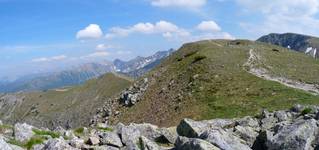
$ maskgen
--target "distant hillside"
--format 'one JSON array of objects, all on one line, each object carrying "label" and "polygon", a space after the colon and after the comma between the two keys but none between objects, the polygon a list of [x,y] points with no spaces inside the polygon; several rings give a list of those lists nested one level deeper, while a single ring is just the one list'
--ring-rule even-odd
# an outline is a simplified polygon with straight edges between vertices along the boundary
[{"label": "distant hillside", "polygon": [[102,105],[114,94],[118,94],[123,90],[130,85],[131,81],[127,78],[113,74],[106,74],[96,79],[89,80],[84,85],[69,88],[55,89],[49,90],[45,92],[18,93],[16,94],[6,94],[0,95],[0,120],[9,123],[22,122],[26,122],[33,125],[41,127],[58,127],[56,126],[71,127],[88,126],[90,122],[91,116],[95,115],[98,108]]},{"label": "distant hillside", "polygon": [[267,35],[263,36],[256,41],[268,43],[272,44],[277,45],[295,50],[299,52],[302,52],[315,58],[318,58],[319,56],[319,38],[310,36],[292,33],[278,34],[274,33]]},{"label": "distant hillside", "polygon": [[86,64],[80,65],[71,69],[59,72],[50,73],[25,76],[16,80],[12,82],[8,82],[4,84],[0,85],[0,92],[14,92],[23,91],[28,92],[26,91],[46,90],[59,87],[77,85],[81,84],[90,79],[98,77],[106,73],[114,71],[112,63],[88,63]]},{"label": "distant hillside", "polygon": [[27,92],[32,91],[36,91],[45,90],[67,86],[79,85],[90,79],[96,78],[106,73],[112,72],[116,72],[120,73],[125,74],[132,77],[137,77],[141,76],[153,68],[160,63],[162,59],[170,55],[173,51],[172,49],[167,51],[160,51],[151,56],[147,57],[138,57],[129,61],[124,61],[117,59],[112,62],[105,61],[97,63],[88,63],[73,67],[73,68],[59,72],[50,73],[42,74],[28,75],[20,78],[14,81],[0,81],[0,93],[9,93],[21,91]]},{"label": "distant hillside", "polygon": [[122,114],[111,117],[111,122],[123,122],[127,123],[134,122],[139,123],[144,122],[156,124],[162,126],[169,126],[176,125],[183,118],[190,118],[198,120],[217,118],[230,118],[256,114],[264,108],[271,110],[277,110],[290,107],[296,103],[307,104],[319,104],[319,61],[303,54],[292,51],[278,46],[257,42],[242,40],[229,41],[227,40],[211,40],[185,44],[184,46],[162,62],[154,69],[142,78],[147,78],[148,86],[140,86],[136,83],[119,97],[119,101],[124,105],[117,108]]}]

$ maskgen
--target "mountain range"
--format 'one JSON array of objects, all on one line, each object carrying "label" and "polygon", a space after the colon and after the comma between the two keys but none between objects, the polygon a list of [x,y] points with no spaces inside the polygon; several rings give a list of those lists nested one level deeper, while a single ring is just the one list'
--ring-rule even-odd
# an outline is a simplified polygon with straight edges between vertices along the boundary
[{"label": "mountain range", "polygon": [[286,33],[282,34],[272,33],[271,34],[263,36],[256,41],[263,42],[264,42],[272,44],[277,45],[301,52],[302,52],[315,58],[318,58],[319,56],[319,38],[316,37],[299,34],[293,33]]},{"label": "mountain range", "polygon": [[[107,74],[101,77],[90,80],[79,86],[59,88],[45,91],[5,94],[0,97],[1,102],[0,119],[10,123],[23,121],[33,125],[52,128],[58,125],[66,127],[74,127],[85,126],[95,122],[107,122],[114,125],[118,122],[129,123],[133,122],[140,123],[145,122],[167,127],[177,125],[182,118],[189,118],[197,120],[220,118],[234,118],[249,115],[255,115],[263,109],[276,110],[288,108],[297,103],[306,104],[318,104],[319,85],[318,78],[319,74],[318,61],[304,54],[282,47],[265,43],[246,40],[209,40],[184,44],[179,50],[172,53],[147,73],[137,78],[131,78],[126,75],[133,70],[122,68],[144,68],[151,64],[140,63],[147,62],[159,63],[155,61],[135,61],[137,65],[127,62],[116,61],[117,69],[121,74]],[[159,60],[152,57],[147,60]],[[142,60],[140,57],[135,60]]]},{"label": "mountain range", "polygon": [[[159,52],[152,56],[144,58],[138,57],[130,61],[116,60],[112,63],[104,62],[97,65],[88,64],[85,68],[94,68],[97,74],[106,70],[99,70],[100,65],[111,67],[111,72],[89,80],[80,85],[56,88],[39,91],[0,94],[0,146],[13,147],[17,146],[29,149],[110,149],[151,150],[164,149],[199,149],[203,150],[220,149],[230,150],[237,149],[318,149],[318,118],[319,110],[318,106],[309,106],[319,104],[319,63],[318,59],[305,55],[302,47],[307,47],[307,43],[291,42],[295,38],[278,39],[271,36],[265,40],[252,41],[248,40],[209,40],[187,43],[176,51]],[[287,35],[295,37],[294,33]],[[78,69],[79,73],[84,69]],[[48,84],[53,81],[47,80]]]},{"label": "mountain range", "polygon": [[138,77],[142,75],[148,71],[153,68],[163,59],[170,55],[173,51],[175,50],[171,49],[167,51],[160,51],[151,56],[145,57],[137,57],[134,59],[128,61],[124,61],[117,59],[112,62],[107,61],[83,64],[73,67],[70,69],[58,72],[38,74],[28,75],[24,76],[13,81],[0,81],[0,93],[9,93],[21,91],[25,92],[32,91],[46,90],[51,89],[58,88],[66,86],[72,86],[82,84],[86,81],[90,79],[96,78],[106,73],[113,72],[121,73],[126,74],[132,77]]}]

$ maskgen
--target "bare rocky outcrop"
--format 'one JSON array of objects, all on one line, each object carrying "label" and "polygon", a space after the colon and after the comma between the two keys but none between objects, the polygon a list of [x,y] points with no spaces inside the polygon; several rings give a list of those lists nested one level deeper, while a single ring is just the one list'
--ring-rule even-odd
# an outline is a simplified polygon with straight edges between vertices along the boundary
[{"label": "bare rocky outcrop", "polygon": [[130,107],[136,104],[140,99],[140,98],[144,93],[147,89],[149,85],[149,80],[147,77],[136,82],[131,86],[127,89],[123,90],[119,96],[108,99],[102,107],[98,108],[98,109],[95,116],[91,119],[91,125],[96,125],[99,123],[108,123],[110,117],[119,115],[120,112],[116,110],[119,106],[129,107]]},{"label": "bare rocky outcrop", "polygon": [[24,142],[31,138],[34,134],[35,133],[31,130],[35,127],[32,127],[32,126],[25,123],[22,124],[18,123],[16,125],[15,123],[14,130],[14,136],[16,140],[20,142]]},{"label": "bare rocky outcrop", "polygon": [[[177,127],[165,128],[160,128],[151,124],[133,124],[125,125],[120,123],[114,126],[110,126],[105,123],[103,127],[98,126],[87,128],[71,130],[65,130],[60,127],[54,131],[44,130],[40,133],[34,133],[32,126],[25,124],[17,124],[13,129],[15,134],[25,130],[28,136],[23,136],[24,143],[34,139],[43,137],[41,143],[37,143],[30,149],[39,150],[76,150],[80,149],[113,150],[119,150],[123,149],[128,150],[205,150],[287,150],[295,149],[306,150],[318,149],[319,145],[319,122],[318,118],[319,106],[307,106],[297,105],[290,109],[272,112],[264,111],[257,117],[246,117],[234,119],[217,119],[202,121],[196,121],[189,119],[183,119]],[[10,150],[19,150],[27,148],[13,145],[12,140],[21,140],[20,136],[9,135],[0,133],[0,146],[4,147]]]},{"label": "bare rocky outcrop", "polygon": [[146,90],[148,86],[148,78],[143,78],[145,79],[141,80],[122,92],[119,99],[122,104],[126,106],[131,106],[136,104],[139,100],[139,96],[141,96]]}]

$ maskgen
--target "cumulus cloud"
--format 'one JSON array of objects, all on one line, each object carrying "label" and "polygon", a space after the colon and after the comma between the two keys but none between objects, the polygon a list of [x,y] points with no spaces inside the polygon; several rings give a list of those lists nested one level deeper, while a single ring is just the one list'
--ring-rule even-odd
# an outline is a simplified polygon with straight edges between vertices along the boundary
[{"label": "cumulus cloud", "polygon": [[132,34],[136,33],[149,35],[150,34],[156,34],[160,35],[166,39],[172,41],[188,42],[206,39],[234,39],[234,37],[230,34],[226,32],[222,31],[221,27],[214,21],[210,20],[211,21],[203,21],[196,26],[192,29],[185,29],[178,26],[173,23],[165,21],[160,21],[153,24],[154,23],[138,23],[132,26],[124,28],[122,27],[114,27],[110,29],[110,33],[106,34],[107,39],[108,38],[113,38],[126,37]]},{"label": "cumulus cloud", "polygon": [[103,35],[103,33],[99,25],[95,24],[91,24],[84,29],[77,32],[76,37],[78,39],[84,40],[89,39],[97,39],[102,37]]},{"label": "cumulus cloud", "polygon": [[81,57],[79,57],[83,59],[87,58],[91,58],[104,57],[109,56],[109,53],[106,51],[97,51],[95,52]]},{"label": "cumulus cloud", "polygon": [[100,51],[104,51],[110,48],[113,48],[113,46],[105,44],[98,44],[95,49],[95,50]]},{"label": "cumulus cloud", "polygon": [[197,35],[192,36],[191,40],[190,41],[208,40],[213,39],[235,39],[235,37],[230,34],[226,32],[218,32],[214,33],[205,33]]},{"label": "cumulus cloud", "polygon": [[197,27],[198,30],[209,32],[217,32],[221,31],[221,29],[217,23],[213,21],[204,21],[200,23]]},{"label": "cumulus cloud", "polygon": [[207,0],[151,0],[151,4],[154,6],[159,7],[176,7],[193,8],[198,8],[204,6],[207,2]]},{"label": "cumulus cloud", "polygon": [[110,33],[106,34],[106,37],[109,38],[121,37],[125,37],[129,35],[134,33],[149,34],[162,34],[163,37],[167,37],[180,36],[186,36],[190,34],[184,29],[180,28],[176,25],[172,23],[165,21],[160,21],[158,22],[153,24],[151,23],[139,23],[129,27],[124,28],[120,27],[114,27],[110,29]]},{"label": "cumulus cloud", "polygon": [[63,60],[67,58],[68,57],[64,55],[60,55],[58,56],[48,57],[44,57],[32,59],[32,62],[43,62],[56,61]]},{"label": "cumulus cloud", "polygon": [[263,34],[271,32],[297,32],[307,34],[319,34],[318,29],[317,31],[317,26],[319,26],[319,20],[315,17],[319,11],[319,0],[275,0],[271,2],[267,1],[247,0],[237,0],[237,2],[244,8],[244,12],[254,13],[258,13],[262,15],[263,19],[259,23],[253,22],[242,22],[241,25],[243,27],[248,31],[255,33],[259,33]]}]

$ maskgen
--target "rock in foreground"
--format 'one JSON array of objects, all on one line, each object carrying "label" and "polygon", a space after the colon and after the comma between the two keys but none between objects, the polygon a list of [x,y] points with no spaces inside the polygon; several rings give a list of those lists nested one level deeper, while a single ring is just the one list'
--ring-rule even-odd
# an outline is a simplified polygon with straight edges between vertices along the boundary
[{"label": "rock in foreground", "polygon": [[[68,130],[60,129],[56,132],[45,129],[38,129],[26,124],[17,124],[13,127],[6,126],[2,125],[2,127],[7,129],[0,133],[0,149],[17,150],[23,149],[46,150],[77,150],[82,149],[86,150],[90,149],[95,150],[167,150],[244,150],[304,150],[319,149],[319,143],[318,141],[319,137],[319,107],[315,106],[305,106],[297,105],[293,108],[285,111],[268,112],[265,109],[259,117],[246,117],[238,119],[217,119],[202,121],[196,121],[189,119],[185,119],[175,128],[160,128],[154,125],[148,124],[133,124],[127,125],[120,124],[113,126],[85,128],[80,128],[72,130]],[[12,132],[7,132],[7,130],[12,130]]]}]

